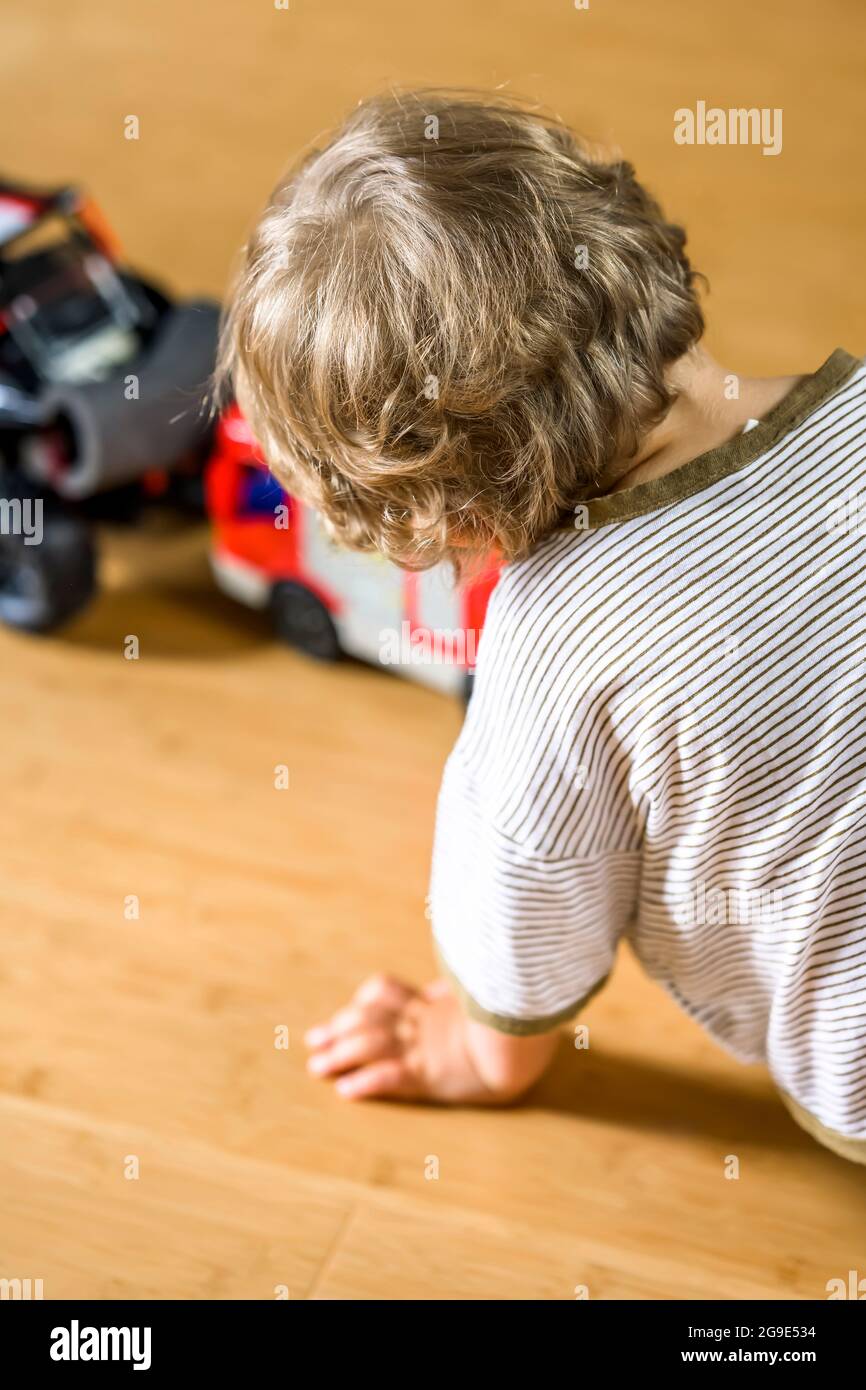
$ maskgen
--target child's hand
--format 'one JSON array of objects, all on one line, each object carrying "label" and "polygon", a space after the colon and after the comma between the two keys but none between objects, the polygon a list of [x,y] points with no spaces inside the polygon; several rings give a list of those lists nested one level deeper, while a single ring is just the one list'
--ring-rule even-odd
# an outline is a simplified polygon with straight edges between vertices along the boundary
[{"label": "child's hand", "polygon": [[338,1093],[347,1098],[388,1097],[454,1103],[501,1103],[514,1099],[538,1079],[557,1047],[557,1033],[517,1039],[467,1019],[446,981],[438,979],[421,991],[387,976],[373,976],[360,987],[349,1005],[327,1023],[309,1030],[304,1039],[311,1052],[307,1068],[313,1075],[334,1079]]}]

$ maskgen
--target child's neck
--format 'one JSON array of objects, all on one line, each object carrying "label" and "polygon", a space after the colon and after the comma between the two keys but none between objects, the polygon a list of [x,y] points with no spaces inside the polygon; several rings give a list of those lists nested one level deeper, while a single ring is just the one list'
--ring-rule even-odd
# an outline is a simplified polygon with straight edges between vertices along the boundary
[{"label": "child's neck", "polygon": [[609,469],[599,490],[601,494],[623,490],[662,476],[698,456],[738,435],[749,419],[759,419],[776,405],[802,378],[798,376],[759,378],[742,377],[722,367],[702,348],[698,347],[674,364],[668,373],[668,381],[678,396],[665,418],[644,437],[636,455]]}]

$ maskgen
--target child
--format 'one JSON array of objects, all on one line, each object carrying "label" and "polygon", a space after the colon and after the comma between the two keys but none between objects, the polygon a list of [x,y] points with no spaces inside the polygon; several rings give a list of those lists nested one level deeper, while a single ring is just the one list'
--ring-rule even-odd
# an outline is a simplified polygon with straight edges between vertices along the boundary
[{"label": "child", "polygon": [[624,937],[652,976],[734,1056],[765,1063],[799,1122],[839,1154],[866,1163],[866,623],[863,604],[864,541],[855,504],[866,477],[866,368],[841,350],[808,376],[751,379],[725,371],[701,346],[703,322],[684,239],[624,163],[589,155],[562,125],[501,99],[424,92],[366,102],[276,190],[251,242],[224,336],[223,365],[279,479],[319,509],[337,540],[419,569],[450,558],[459,570],[493,548],[505,562],[480,645],[473,700],[444,774],[437,820],[431,894],[433,931],[443,978],[422,991],[383,976],[363,984],[348,1007],[309,1034],[310,1069],[348,1097],[389,1096],[472,1103],[511,1101],[536,1082],[556,1051],[559,1029],[605,982]]}]

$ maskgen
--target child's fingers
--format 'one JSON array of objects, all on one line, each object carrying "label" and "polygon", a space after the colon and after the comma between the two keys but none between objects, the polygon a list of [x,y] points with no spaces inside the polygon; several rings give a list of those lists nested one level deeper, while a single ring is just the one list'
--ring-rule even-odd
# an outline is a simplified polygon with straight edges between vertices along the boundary
[{"label": "child's fingers", "polygon": [[366,979],[354,994],[351,1004],[337,1012],[331,1019],[308,1030],[303,1037],[307,1047],[319,1048],[327,1045],[338,1036],[357,1030],[370,1020],[381,1022],[403,1008],[407,1002],[419,995],[417,990],[388,975],[378,974]]},{"label": "child's fingers", "polygon": [[398,1011],[411,999],[417,997],[418,990],[391,976],[383,974],[377,974],[364,981],[353,997],[353,1003],[362,1006],[376,1005]]},{"label": "child's fingers", "polygon": [[440,977],[431,981],[420,991],[425,999],[432,1000],[443,996],[452,993],[452,987],[447,979]]},{"label": "child's fingers", "polygon": [[360,1007],[353,1004],[341,1009],[327,1022],[309,1029],[304,1036],[305,1044],[311,1048],[321,1048],[342,1035],[357,1031],[371,1023],[383,1023],[393,1016],[391,1012],[380,1007]]},{"label": "child's fingers", "polygon": [[329,1076],[380,1059],[393,1057],[400,1047],[392,1030],[382,1026],[370,1028],[339,1038],[323,1050],[315,1052],[308,1061],[308,1070],[317,1076]]},{"label": "child's fingers", "polygon": [[372,1063],[341,1077],[335,1084],[335,1088],[342,1097],[351,1100],[378,1097],[390,1097],[408,1099],[416,1098],[419,1094],[417,1082],[412,1072],[403,1059],[393,1058]]}]

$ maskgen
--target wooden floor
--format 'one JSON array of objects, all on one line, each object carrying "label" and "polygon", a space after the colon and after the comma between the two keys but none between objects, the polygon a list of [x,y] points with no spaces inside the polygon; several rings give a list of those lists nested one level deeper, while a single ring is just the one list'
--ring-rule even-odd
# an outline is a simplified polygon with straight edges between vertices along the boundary
[{"label": "wooden floor", "polygon": [[[305,1075],[301,1034],[367,973],[382,967],[422,980],[432,971],[424,902],[437,779],[461,717],[450,701],[354,665],[320,669],[274,645],[266,626],[213,592],[203,531],[105,537],[105,589],[98,603],[61,637],[40,642],[0,632],[0,1278],[43,1278],[45,1297],[434,1299],[591,1298],[824,1298],[827,1280],[866,1270],[865,1172],[817,1148],[784,1113],[763,1070],[731,1062],[624,957],[610,986],[590,1006],[591,1049],[575,1051],[566,1032],[555,1068],[526,1107],[505,1114],[344,1103]],[[0,165],[32,180],[85,177],[117,225],[134,259],[184,289],[222,290],[233,248],[282,161],[360,95],[391,81],[511,82],[604,139],[616,139],[692,228],[696,259],[713,281],[711,345],[735,368],[784,372],[815,367],[838,343],[862,352],[864,191],[858,176],[863,110],[858,87],[863,15],[859,4],[735,0],[725,7],[623,0],[577,12],[564,0],[439,0],[434,11],[393,0],[293,0],[287,13],[227,0],[190,8],[156,0],[142,7],[8,0],[0,67],[7,103],[23,114]],[[785,152],[774,160],[753,149],[678,149],[671,140],[672,110],[696,102],[785,108]],[[122,141],[122,118],[141,114],[140,145]],[[123,637],[139,635],[141,659],[123,660]],[[275,764],[289,765],[289,790],[274,790]],[[124,903],[138,896],[140,920],[126,920]],[[289,1028],[289,1049],[274,1048],[278,1027]]]}]

